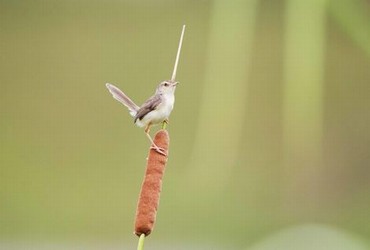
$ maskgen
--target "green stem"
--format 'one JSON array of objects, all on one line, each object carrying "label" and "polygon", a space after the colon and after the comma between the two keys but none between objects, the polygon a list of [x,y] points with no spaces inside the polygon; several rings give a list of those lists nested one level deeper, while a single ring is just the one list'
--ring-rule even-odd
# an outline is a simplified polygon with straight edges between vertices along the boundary
[{"label": "green stem", "polygon": [[141,234],[139,238],[139,240],[137,250],[143,250],[145,235],[146,234]]}]

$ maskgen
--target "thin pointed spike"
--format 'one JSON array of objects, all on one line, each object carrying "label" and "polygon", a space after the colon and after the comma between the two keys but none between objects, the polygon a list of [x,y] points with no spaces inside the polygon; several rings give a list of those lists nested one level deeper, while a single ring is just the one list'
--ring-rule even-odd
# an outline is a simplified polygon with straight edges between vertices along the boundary
[{"label": "thin pointed spike", "polygon": [[180,55],[180,53],[182,45],[183,38],[185,30],[185,25],[183,25],[182,31],[179,43],[179,45],[178,49],[175,63],[173,72],[171,80],[174,81],[175,81],[177,69],[178,64]]}]

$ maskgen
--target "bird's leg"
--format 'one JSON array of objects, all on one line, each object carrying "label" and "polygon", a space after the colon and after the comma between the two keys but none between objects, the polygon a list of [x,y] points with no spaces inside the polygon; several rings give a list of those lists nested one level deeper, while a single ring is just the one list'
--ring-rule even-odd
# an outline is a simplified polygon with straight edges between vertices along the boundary
[{"label": "bird's leg", "polygon": [[170,120],[166,119],[162,122],[162,129],[166,129],[166,127],[169,123],[169,121]]},{"label": "bird's leg", "polygon": [[150,132],[150,128],[151,124],[148,124],[145,129],[145,132],[147,136],[151,143],[151,149],[153,149],[155,150],[159,153],[165,156],[167,156],[167,155],[164,149],[157,146],[154,142],[149,133]]}]

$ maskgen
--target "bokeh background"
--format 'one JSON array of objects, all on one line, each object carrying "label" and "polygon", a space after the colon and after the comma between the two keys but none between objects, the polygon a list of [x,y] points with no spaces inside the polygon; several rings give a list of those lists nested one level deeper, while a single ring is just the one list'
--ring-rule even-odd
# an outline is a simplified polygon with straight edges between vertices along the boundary
[{"label": "bokeh background", "polygon": [[142,130],[135,127],[125,108],[113,99],[104,86],[107,81],[117,85],[139,104],[152,94],[157,84],[171,76],[182,25],[187,25],[177,77],[180,84],[176,92],[176,104],[168,127],[171,137],[170,152],[155,230],[146,241],[146,249],[369,249],[370,227],[370,2],[366,0],[297,0],[191,1],[47,0],[0,0],[0,249],[135,249],[138,240],[132,233],[137,200],[144,172],[149,143]]}]

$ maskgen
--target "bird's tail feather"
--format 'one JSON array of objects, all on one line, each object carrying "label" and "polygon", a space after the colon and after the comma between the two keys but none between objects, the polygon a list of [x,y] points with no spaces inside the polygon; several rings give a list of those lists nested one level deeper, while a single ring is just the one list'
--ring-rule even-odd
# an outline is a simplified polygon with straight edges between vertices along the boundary
[{"label": "bird's tail feather", "polygon": [[140,107],[135,104],[128,96],[123,93],[120,89],[113,85],[108,83],[106,83],[106,86],[112,95],[114,99],[115,99],[121,103],[128,108],[131,116],[135,117],[136,114]]}]

